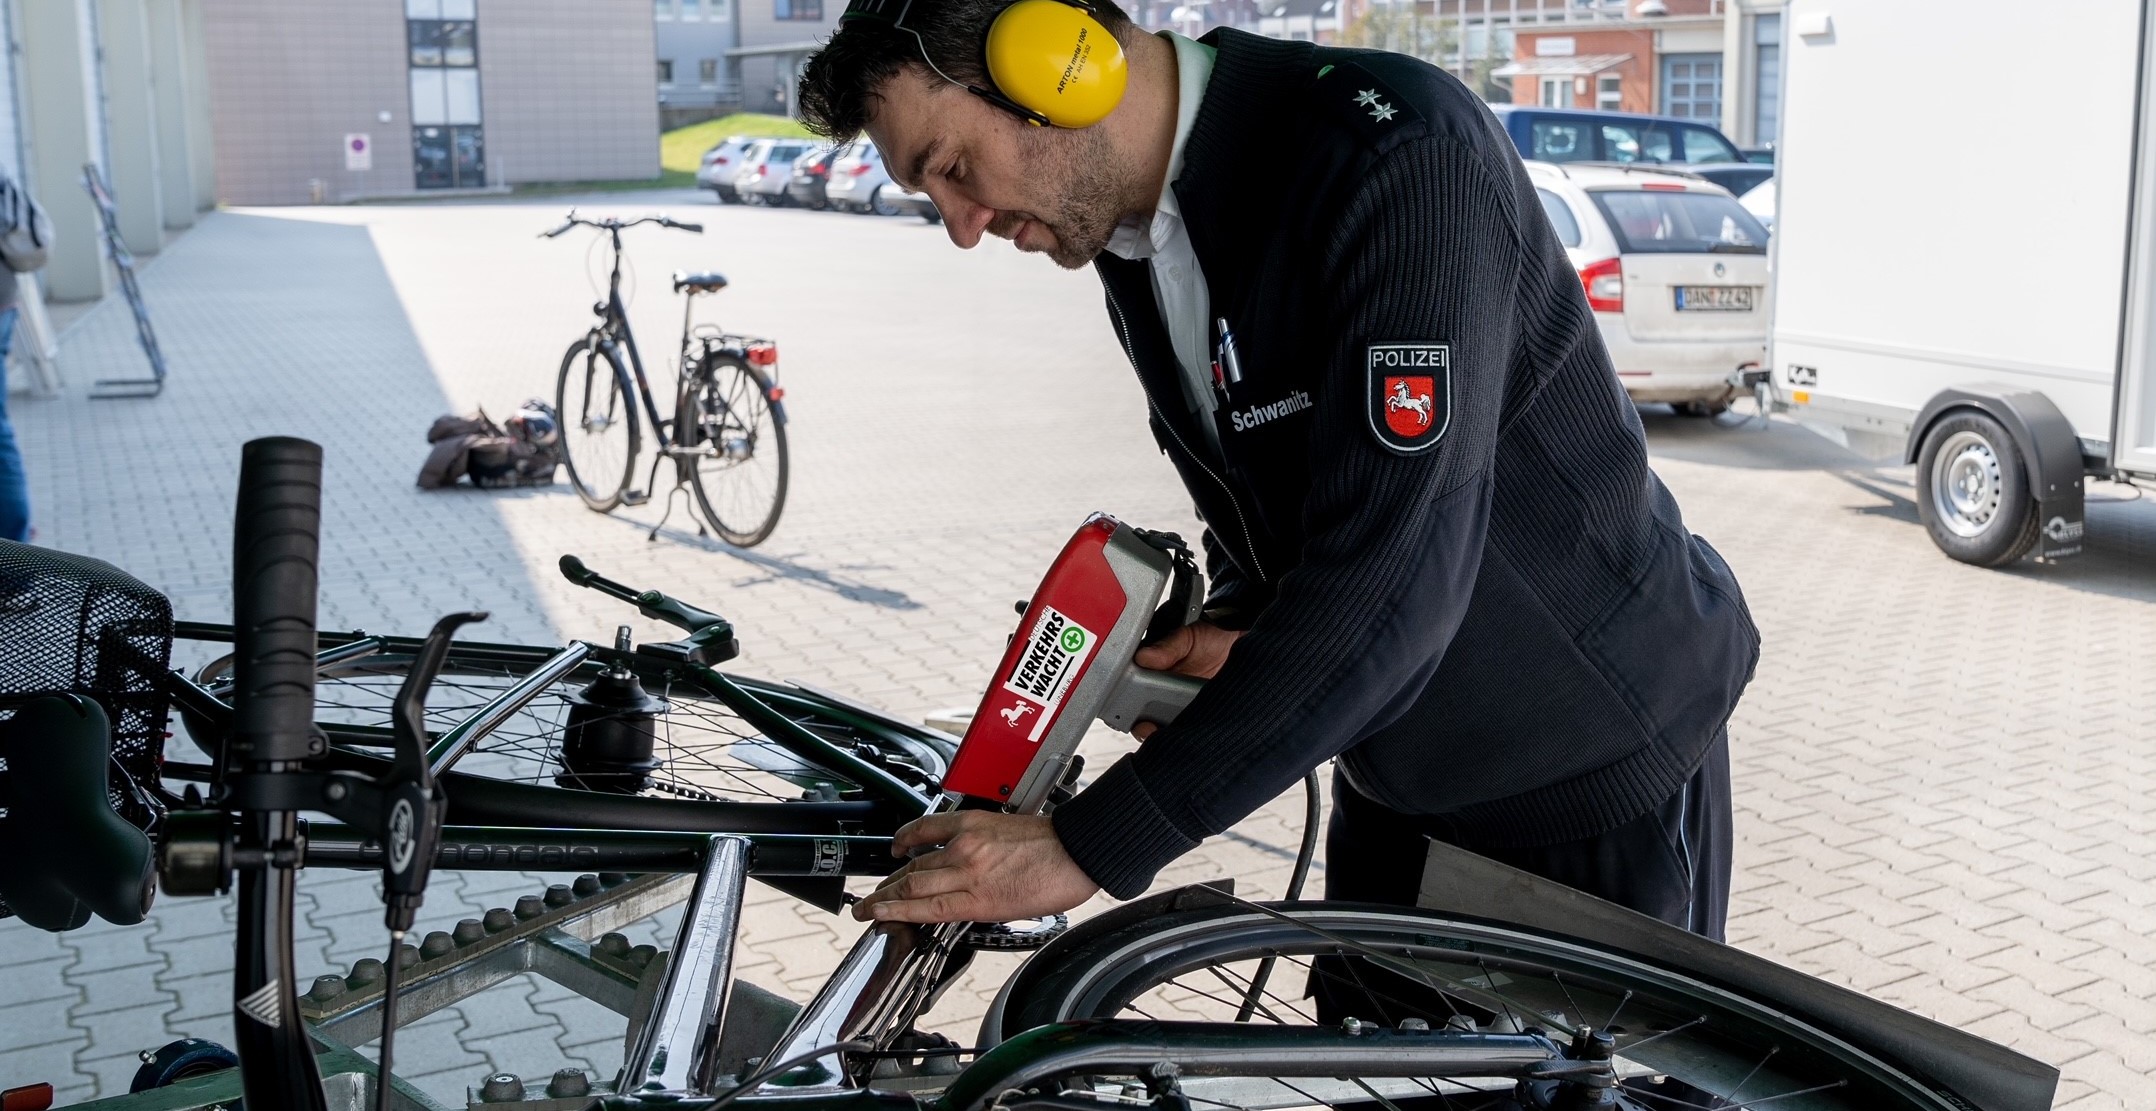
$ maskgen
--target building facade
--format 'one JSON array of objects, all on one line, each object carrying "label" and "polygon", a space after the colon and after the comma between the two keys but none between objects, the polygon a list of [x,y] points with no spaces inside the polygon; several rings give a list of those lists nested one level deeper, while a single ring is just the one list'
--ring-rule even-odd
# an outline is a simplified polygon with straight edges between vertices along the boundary
[{"label": "building facade", "polygon": [[239,204],[305,204],[450,191],[499,190],[515,184],[639,179],[657,177],[659,120],[648,82],[654,53],[653,24],[644,0],[196,0],[202,4],[218,200]]},{"label": "building facade", "polygon": [[658,100],[663,126],[668,128],[740,109],[742,84],[728,53],[738,45],[735,22],[739,0],[654,0],[654,37],[657,60]]},{"label": "building facade", "polygon": [[1514,26],[1514,61],[1492,72],[1498,78],[1511,78],[1513,103],[1661,114],[1721,124],[1724,99],[1725,0],[1627,0],[1623,5],[1595,5],[1592,21]]},{"label": "building facade", "polygon": [[116,276],[102,249],[101,220],[83,185],[86,166],[95,166],[112,190],[121,242],[134,256],[152,256],[213,203],[210,120],[206,101],[201,0],[0,0],[0,36],[7,46],[0,62],[0,169],[24,186],[48,213],[56,231],[48,265],[22,287],[26,296],[55,301],[90,302],[111,293]]}]

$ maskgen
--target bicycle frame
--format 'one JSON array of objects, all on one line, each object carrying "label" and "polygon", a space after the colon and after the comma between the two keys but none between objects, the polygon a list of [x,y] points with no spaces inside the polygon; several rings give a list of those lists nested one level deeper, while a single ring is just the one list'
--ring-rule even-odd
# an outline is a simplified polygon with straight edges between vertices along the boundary
[{"label": "bicycle frame", "polygon": [[609,235],[612,257],[607,302],[594,308],[600,320],[591,333],[598,344],[609,349],[626,348],[634,382],[622,384],[625,393],[635,394],[651,424],[662,451],[672,446],[667,423],[660,417],[644,365],[620,294],[622,249],[621,227],[606,228]]}]

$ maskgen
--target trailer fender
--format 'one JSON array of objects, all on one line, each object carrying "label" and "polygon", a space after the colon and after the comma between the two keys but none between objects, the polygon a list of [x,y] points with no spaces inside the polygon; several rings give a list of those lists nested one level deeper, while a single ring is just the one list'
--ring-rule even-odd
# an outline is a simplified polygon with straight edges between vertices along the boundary
[{"label": "trailer fender", "polygon": [[2046,394],[1992,383],[1949,388],[1930,398],[1913,423],[1903,459],[1906,464],[1916,463],[1924,440],[1937,420],[1957,410],[1973,410],[1985,413],[2008,430],[2028,469],[2028,488],[2036,499],[2041,529],[2040,555],[2050,560],[2078,554],[2082,548],[2084,528],[2083,478],[2085,473],[2079,440],[2071,424]]}]

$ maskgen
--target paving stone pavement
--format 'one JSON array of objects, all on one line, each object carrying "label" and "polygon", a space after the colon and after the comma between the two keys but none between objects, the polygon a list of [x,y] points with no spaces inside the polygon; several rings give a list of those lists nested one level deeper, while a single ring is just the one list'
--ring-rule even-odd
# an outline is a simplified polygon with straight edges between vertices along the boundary
[{"label": "paving stone pavement", "polygon": [[[415,632],[449,609],[489,609],[489,639],[597,638],[637,616],[553,574],[564,550],[625,581],[658,586],[728,614],[743,631],[741,671],[826,685],[909,716],[973,702],[1011,624],[1010,608],[1084,513],[1102,508],[1150,526],[1192,529],[1187,501],[1143,429],[1143,402],[1117,352],[1094,281],[997,248],[962,254],[920,222],[728,208],[676,193],[582,198],[587,214],[663,209],[708,223],[703,237],[640,228],[628,238],[639,291],[632,314],[661,382],[681,311],[663,277],[674,268],[720,268],[734,284],[703,309],[781,343],[796,478],[783,523],[764,547],[738,552],[674,526],[647,543],[657,505],[595,516],[564,489],[423,492],[412,486],[434,415],[550,394],[561,349],[581,331],[601,262],[578,237],[539,241],[570,201],[219,211],[149,264],[142,281],[175,377],[157,401],[88,402],[84,386],[140,364],[124,307],[109,303],[84,317],[64,345],[65,397],[12,404],[31,476],[39,543],[108,559],[171,594],[181,617],[222,621],[229,613],[230,512],[239,443],[262,434],[306,435],[328,448],[322,624]],[[1647,412],[1658,470],[1740,576],[1766,641],[1757,676],[1731,727],[1739,812],[1732,943],[1998,1040],[2062,1067],[2061,1108],[2128,1107],[2156,1062],[2156,764],[2147,723],[2156,719],[2156,506],[2092,486],[2089,555],[2068,564],[1979,572],[1939,557],[1916,524],[1906,468],[1873,466],[1788,423],[1744,429]],[[164,898],[144,925],[51,935],[0,923],[0,1086],[49,1079],[68,1103],[124,1091],[138,1051],[178,1036],[229,1036],[230,901]],[[406,1029],[399,1064],[429,1093],[452,1100],[494,1068],[544,1074],[566,1062],[610,1073],[621,1061],[620,1019],[546,981],[526,977]],[[805,999],[857,932],[852,925],[756,887],[736,968],[745,979]],[[380,954],[385,944],[370,876],[308,874],[298,900],[301,979]],[[1248,892],[1278,894],[1301,826],[1302,799],[1293,791],[1164,873],[1162,885],[1234,875]],[[419,928],[446,928],[562,876],[441,873]],[[931,1018],[962,1040],[1015,958],[984,957]],[[1103,734],[1091,748],[1102,767],[1127,740]],[[664,943],[664,915],[635,930],[636,940]]]}]

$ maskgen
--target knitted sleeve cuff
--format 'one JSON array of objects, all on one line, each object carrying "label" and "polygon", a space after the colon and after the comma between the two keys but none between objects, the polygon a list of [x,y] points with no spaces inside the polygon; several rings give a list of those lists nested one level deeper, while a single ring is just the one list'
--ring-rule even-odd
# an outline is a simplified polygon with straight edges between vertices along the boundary
[{"label": "knitted sleeve cuff", "polygon": [[1163,866],[1200,844],[1177,828],[1156,804],[1137,775],[1132,758],[1125,755],[1095,782],[1052,812],[1052,824],[1064,848],[1085,873],[1106,892],[1117,899],[1128,899],[1143,893]]}]

